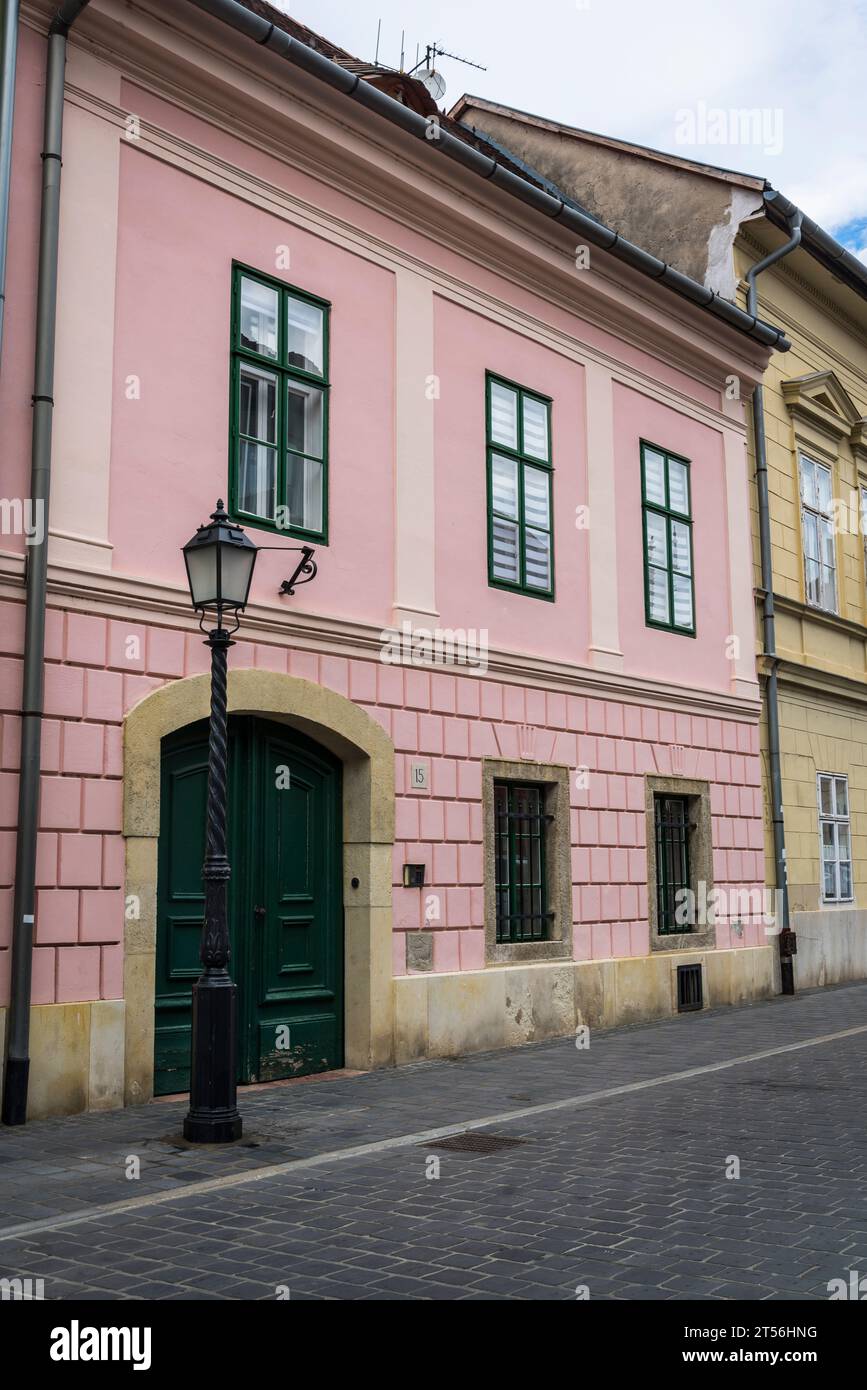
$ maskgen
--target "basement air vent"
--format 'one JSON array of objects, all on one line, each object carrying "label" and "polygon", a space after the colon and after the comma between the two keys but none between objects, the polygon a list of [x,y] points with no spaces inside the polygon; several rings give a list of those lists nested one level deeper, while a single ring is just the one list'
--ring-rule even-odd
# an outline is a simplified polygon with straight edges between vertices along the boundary
[{"label": "basement air vent", "polygon": [[678,1012],[682,1013],[703,1010],[703,988],[702,969],[701,964],[678,966],[677,971],[677,988]]}]

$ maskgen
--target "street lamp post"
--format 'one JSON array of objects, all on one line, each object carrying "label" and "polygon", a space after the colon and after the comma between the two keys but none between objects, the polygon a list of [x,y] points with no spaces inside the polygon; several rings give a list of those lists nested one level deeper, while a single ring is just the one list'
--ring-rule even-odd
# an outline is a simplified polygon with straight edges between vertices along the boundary
[{"label": "street lamp post", "polygon": [[[200,628],[204,632],[207,611],[216,613],[216,627],[207,633],[206,642],[211,651],[211,691],[208,762],[206,854],[202,872],[205,891],[205,909],[200,951],[202,973],[192,989],[190,1108],[184,1122],[184,1138],[197,1143],[225,1143],[241,1137],[243,1123],[236,1104],[236,987],[227,971],[230,954],[227,902],[230,869],[227,854],[227,658],[239,617],[247,602],[258,548],[229,518],[220,500],[209,524],[201,526],[183,550],[193,606],[200,615]],[[235,620],[230,629],[222,624],[227,613]]]}]

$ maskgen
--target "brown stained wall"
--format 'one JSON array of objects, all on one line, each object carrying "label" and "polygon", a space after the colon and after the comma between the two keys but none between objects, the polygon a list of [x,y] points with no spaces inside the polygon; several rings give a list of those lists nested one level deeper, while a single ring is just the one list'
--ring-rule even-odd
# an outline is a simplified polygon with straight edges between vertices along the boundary
[{"label": "brown stained wall", "polygon": [[471,109],[465,121],[491,137],[556,184],[592,214],[630,240],[704,284],[709,260],[708,243],[711,228],[728,223],[732,187],[649,159],[521,123],[487,111]]}]

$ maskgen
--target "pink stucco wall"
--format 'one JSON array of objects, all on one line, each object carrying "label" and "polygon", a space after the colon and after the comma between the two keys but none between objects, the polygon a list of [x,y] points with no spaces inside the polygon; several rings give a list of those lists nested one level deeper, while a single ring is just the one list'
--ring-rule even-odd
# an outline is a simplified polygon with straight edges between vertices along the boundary
[{"label": "pink stucco wall", "polygon": [[[329,543],[319,549],[319,578],[291,600],[292,608],[387,624],[393,595],[394,455],[394,285],[388,271],[191,179],[178,171],[124,148],[122,170],[110,536],[116,571],[169,582],[178,580],[178,550],[202,512],[227,486],[227,409],[231,262],[235,258],[332,300]],[[568,357],[439,297],[435,317],[435,368],[440,390],[435,409],[438,604],[443,627],[488,629],[491,643],[583,664],[587,661],[589,605],[576,599],[589,591],[588,531],[575,529],[576,509],[588,501],[583,369]],[[724,464],[721,434],[638,391],[615,389],[615,455],[621,624],[627,672],[666,677],[675,669],[680,682],[728,691],[731,682],[724,641],[730,631]],[[557,603],[550,604],[490,589],[487,580],[485,463],[485,370],[491,370],[553,397],[552,438]],[[696,642],[645,628],[640,514],[639,439],[649,439],[693,459],[698,599],[702,611]],[[265,551],[258,574],[259,593],[276,595],[287,561]],[[277,248],[290,245],[291,269],[275,271]],[[140,398],[128,398],[125,384],[130,374],[140,378]],[[171,507],[160,506],[170,489]]]},{"label": "pink stucco wall", "polygon": [[[587,531],[576,530],[576,507],[587,502],[587,482],[583,367],[563,355],[446,300],[437,299],[435,317],[435,361],[440,393],[435,417],[437,546],[436,567],[437,600],[443,628],[487,630],[492,648],[511,648],[586,665],[589,636],[589,604],[575,600],[589,591]],[[553,469],[553,512],[556,603],[505,592],[488,585],[486,458],[486,370],[552,398],[551,441]]]},{"label": "pink stucco wall", "polygon": [[[535,758],[590,770],[588,790],[579,791],[573,778],[571,823],[575,959],[647,954],[648,948],[644,774],[671,774],[671,744],[686,747],[685,774],[711,783],[715,887],[757,890],[763,881],[762,829],[756,725],[656,710],[651,706],[579,697],[448,672],[429,672],[239,640],[232,654],[232,668],[259,667],[313,680],[355,701],[376,719],[394,739],[397,804],[394,861],[394,958],[396,974],[406,972],[405,933],[423,926],[424,897],[432,892],[440,898],[440,917],[433,927],[435,970],[480,969],[484,962],[483,849],[480,760],[486,756],[517,759],[519,725],[535,728]],[[131,623],[52,608],[49,612],[34,987],[35,1003],[121,997],[124,918],[122,808],[122,719],[125,712],[164,681],[207,670],[207,653],[198,635],[147,623]],[[8,997],[14,841],[20,661],[7,651],[0,658],[0,974],[0,1004]],[[21,604],[0,604],[4,651],[21,638]],[[765,944],[762,924],[753,921],[737,939],[724,924],[717,927],[718,946]],[[401,888],[403,862],[422,862],[427,869],[425,894]],[[409,761],[420,756],[430,763],[430,791],[409,790]],[[140,658],[128,660],[129,637],[139,638]]]},{"label": "pink stucco wall", "polygon": [[[614,482],[616,501],[620,637],[627,671],[699,689],[731,690],[732,667],[727,643],[733,631],[724,448],[722,433],[640,392],[615,384]],[[696,606],[696,639],[648,627],[645,620],[640,454],[642,440],[690,460],[693,524],[693,546]],[[751,585],[751,574],[735,575],[734,582]],[[740,634],[741,640],[751,640],[751,634]]]},{"label": "pink stucco wall", "polygon": [[[314,590],[300,589],[290,606],[384,624],[390,616],[392,598],[394,309],[392,276],[374,265],[152,160],[127,147],[122,152],[116,319],[116,371],[113,410],[110,538],[115,547],[114,568],[120,572],[177,583],[179,550],[214,502],[227,491],[231,260],[235,259],[331,301],[330,376],[333,382],[329,424],[331,471],[328,546],[319,548],[319,574]],[[275,596],[287,571],[287,558],[265,551],[256,577],[260,595]],[[130,374],[140,378],[140,398],[127,399],[125,382]],[[290,246],[290,270],[277,270],[278,247]],[[291,538],[256,532],[258,543],[292,544]]]},{"label": "pink stucco wall", "polygon": [[[758,888],[764,879],[757,724],[656,709],[642,682],[654,677],[714,692],[730,692],[731,672],[724,645],[732,627],[722,435],[648,394],[617,386],[611,480],[616,502],[620,633],[633,702],[569,695],[529,679],[526,685],[447,671],[426,671],[242,640],[232,651],[232,668],[260,667],[316,680],[363,706],[385,727],[395,745],[397,833],[394,868],[394,967],[406,971],[406,933],[422,925],[424,895],[400,887],[403,862],[423,862],[442,907],[434,931],[434,970],[471,969],[484,965],[481,758],[517,758],[519,726],[536,729],[535,758],[591,771],[588,791],[573,789],[571,822],[576,960],[648,953],[644,776],[671,773],[671,745],[685,747],[684,774],[711,783],[716,887]],[[329,545],[318,549],[319,578],[289,601],[275,596],[287,562],[265,551],[256,569],[256,601],[386,627],[394,596],[395,452],[395,291],[391,269],[205,183],[124,143],[121,150],[109,532],[116,575],[174,586],[183,582],[179,549],[227,485],[230,268],[236,258],[332,301]],[[584,370],[563,352],[438,296],[434,324],[435,369],[441,387],[435,407],[436,593],[442,627],[487,629],[491,646],[581,667],[589,659],[589,533],[575,528],[576,509],[588,501]],[[202,641],[139,607],[128,621],[56,606],[49,610],[34,1003],[121,997],[123,952],[122,719],[156,685],[207,669]],[[552,604],[491,589],[487,582],[484,378],[489,369],[552,397],[557,602]],[[720,406],[710,386],[479,265],[253,147],[125,82],[128,109],[233,163],[454,277],[709,407]],[[20,49],[7,329],[0,400],[4,423],[4,496],[27,495],[43,42],[25,28]],[[692,459],[699,627],[696,641],[648,630],[644,624],[638,441],[644,437]],[[15,591],[0,608],[0,1004],[8,993],[21,679],[22,607]],[[718,926],[719,946],[765,944],[763,926],[750,921],[742,939]],[[414,794],[407,775],[413,756],[430,761],[431,790]],[[140,638],[140,658],[127,659],[129,636]],[[291,265],[277,268],[278,248],[289,245]],[[7,537],[1,548],[20,549],[20,538]]]}]

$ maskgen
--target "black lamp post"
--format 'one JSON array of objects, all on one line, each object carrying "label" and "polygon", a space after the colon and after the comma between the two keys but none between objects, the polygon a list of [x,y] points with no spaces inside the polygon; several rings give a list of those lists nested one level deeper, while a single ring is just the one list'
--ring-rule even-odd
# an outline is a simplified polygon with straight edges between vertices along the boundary
[{"label": "black lamp post", "polygon": [[[231,871],[227,857],[227,654],[248,597],[258,549],[226,513],[220,500],[209,524],[201,526],[183,550],[193,606],[199,613],[202,632],[208,610],[216,614],[216,626],[205,637],[211,651],[211,699],[209,733],[206,854],[202,874],[205,890],[205,910],[200,953],[203,971],[192,990],[192,1022],[190,1108],[184,1122],[184,1138],[198,1143],[222,1143],[240,1138],[243,1124],[236,1104],[236,988],[227,970],[230,953],[226,895]],[[226,612],[235,620],[231,630],[222,625]]]}]

